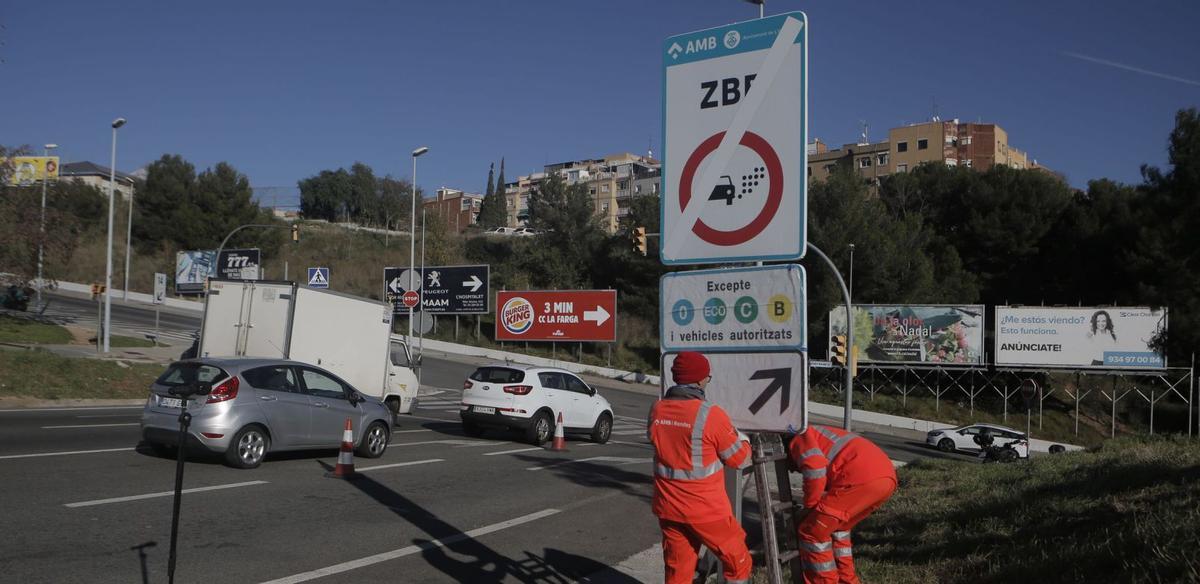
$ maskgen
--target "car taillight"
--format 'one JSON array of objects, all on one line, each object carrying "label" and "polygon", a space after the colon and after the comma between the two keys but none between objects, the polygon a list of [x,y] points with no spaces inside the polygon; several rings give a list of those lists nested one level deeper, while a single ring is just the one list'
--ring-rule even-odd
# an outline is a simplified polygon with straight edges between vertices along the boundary
[{"label": "car taillight", "polygon": [[532,391],[533,387],[529,385],[512,385],[508,386],[504,386],[503,389],[504,392],[517,395],[524,395],[528,394]]},{"label": "car taillight", "polygon": [[470,380],[466,380],[465,382],[464,380],[463,390],[470,389],[474,386],[473,385]]},{"label": "car taillight", "polygon": [[234,376],[212,389],[206,402],[208,404],[217,403],[230,400],[237,397],[239,385],[239,378]]}]

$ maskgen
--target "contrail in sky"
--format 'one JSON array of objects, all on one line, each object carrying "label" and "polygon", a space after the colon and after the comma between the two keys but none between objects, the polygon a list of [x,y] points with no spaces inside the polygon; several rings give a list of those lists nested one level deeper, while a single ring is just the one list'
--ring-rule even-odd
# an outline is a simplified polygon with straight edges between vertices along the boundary
[{"label": "contrail in sky", "polygon": [[1095,63],[1125,70],[1146,75],[1183,83],[1195,86],[1200,86],[1200,81],[1193,80],[1161,73],[1140,68],[1120,63],[1088,56],[1076,53],[1064,51],[1060,54],[1070,57]]}]

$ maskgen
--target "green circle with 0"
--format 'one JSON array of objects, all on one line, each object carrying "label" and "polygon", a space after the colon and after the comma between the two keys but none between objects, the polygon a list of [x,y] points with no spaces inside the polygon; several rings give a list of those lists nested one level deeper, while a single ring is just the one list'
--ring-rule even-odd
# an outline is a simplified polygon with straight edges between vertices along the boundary
[{"label": "green circle with 0", "polygon": [[757,318],[758,312],[758,305],[754,298],[747,296],[743,296],[736,301],[734,308],[734,314],[736,319],[743,324],[748,324],[752,322]]}]

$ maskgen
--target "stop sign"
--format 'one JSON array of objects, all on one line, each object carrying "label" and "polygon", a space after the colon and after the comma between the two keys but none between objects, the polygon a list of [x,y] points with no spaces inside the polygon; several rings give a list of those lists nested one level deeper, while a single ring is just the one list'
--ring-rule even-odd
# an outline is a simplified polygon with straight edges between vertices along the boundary
[{"label": "stop sign", "polygon": [[406,307],[413,308],[418,304],[419,300],[419,294],[415,291],[411,290],[404,293],[402,297],[402,301]]}]

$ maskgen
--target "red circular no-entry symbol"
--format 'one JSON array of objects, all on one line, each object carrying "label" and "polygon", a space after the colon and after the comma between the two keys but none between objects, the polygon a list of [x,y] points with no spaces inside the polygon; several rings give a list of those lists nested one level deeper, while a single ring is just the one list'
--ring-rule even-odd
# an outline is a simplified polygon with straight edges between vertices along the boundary
[{"label": "red circular no-entry symbol", "polygon": [[[693,232],[704,241],[714,245],[731,246],[746,243],[761,233],[771,221],[778,210],[782,200],[783,188],[783,171],[778,155],[766,140],[754,132],[746,131],[738,144],[752,149],[764,162],[770,182],[765,204],[758,214],[746,225],[737,229],[726,231],[711,227],[698,218],[692,228]],[[722,131],[703,141],[690,156],[683,168],[679,187],[680,211],[685,210],[692,196],[693,181],[701,162],[709,155],[718,148],[726,132]]]},{"label": "red circular no-entry symbol", "polygon": [[404,293],[402,297],[402,301],[406,307],[411,308],[415,307],[419,301],[419,296],[418,292],[410,290]]}]

